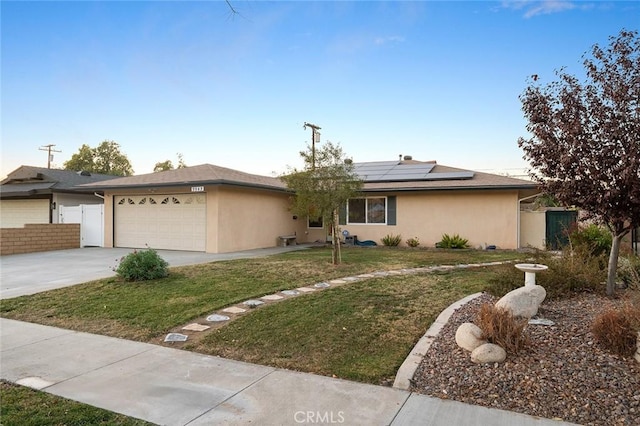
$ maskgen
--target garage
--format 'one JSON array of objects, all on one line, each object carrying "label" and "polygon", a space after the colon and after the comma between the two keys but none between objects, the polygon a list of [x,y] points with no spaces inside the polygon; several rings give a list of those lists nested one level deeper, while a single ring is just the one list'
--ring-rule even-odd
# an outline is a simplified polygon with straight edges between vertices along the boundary
[{"label": "garage", "polygon": [[114,203],[114,246],[119,247],[164,249],[194,251],[206,251],[206,194],[154,194],[152,195],[115,195],[113,199]]},{"label": "garage", "polygon": [[19,228],[24,226],[24,224],[45,224],[50,222],[50,204],[49,199],[24,199],[22,200],[4,200],[0,201],[0,227],[5,228]]}]

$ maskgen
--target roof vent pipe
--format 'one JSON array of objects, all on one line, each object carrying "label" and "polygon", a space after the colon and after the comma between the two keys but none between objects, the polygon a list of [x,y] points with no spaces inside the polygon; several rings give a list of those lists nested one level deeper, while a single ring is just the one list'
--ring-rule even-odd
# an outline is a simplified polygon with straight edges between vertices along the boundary
[{"label": "roof vent pipe", "polygon": [[412,156],[410,155],[405,155],[404,158],[405,161],[409,161],[412,160]]},{"label": "roof vent pipe", "polygon": [[399,161],[402,161],[402,156],[403,158],[402,154],[399,154]]}]

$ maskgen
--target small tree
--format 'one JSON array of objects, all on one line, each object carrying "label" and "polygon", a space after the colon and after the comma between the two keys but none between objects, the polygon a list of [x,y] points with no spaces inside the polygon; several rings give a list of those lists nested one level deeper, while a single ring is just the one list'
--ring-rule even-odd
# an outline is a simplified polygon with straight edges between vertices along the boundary
[{"label": "small tree", "polygon": [[172,164],[171,160],[167,160],[165,161],[156,163],[154,167],[153,172],[160,172],[164,171],[173,170],[174,168],[173,164]]},{"label": "small tree", "polygon": [[607,225],[613,237],[608,265],[607,294],[614,295],[617,264],[621,240],[631,229],[640,225],[640,40],[637,32],[622,30],[618,36],[610,38],[610,44],[606,49],[594,44],[591,56],[584,59],[587,81],[582,83],[562,69],[556,72],[559,80],[542,87],[538,84],[536,75],[520,98],[528,122],[527,129],[533,136],[527,139],[521,137],[518,142],[533,167],[532,175],[545,189],[563,203],[581,208],[589,215]]},{"label": "small tree", "polygon": [[85,171],[94,172],[94,154],[93,149],[88,145],[84,144],[79,148],[78,152],[72,155],[70,160],[66,161],[63,165],[65,170],[81,171]]},{"label": "small tree", "polygon": [[[153,172],[158,172],[170,170],[174,170],[175,168],[171,160],[167,160],[165,161],[156,163],[154,167]],[[177,169],[186,168],[187,166],[184,161],[183,159],[183,155],[181,153],[177,153],[178,160],[178,164]]]},{"label": "small tree", "polygon": [[351,159],[347,158],[339,145],[328,142],[321,147],[315,149],[315,154],[310,146],[300,154],[304,161],[304,170],[293,169],[289,174],[281,177],[287,185],[295,194],[292,198],[291,211],[300,217],[314,219],[322,219],[324,224],[328,226],[332,236],[332,262],[336,265],[341,263],[339,231],[339,210],[346,205],[347,201],[357,195],[362,186],[362,182],[353,171],[353,164]]},{"label": "small tree", "polygon": [[133,175],[133,170],[131,164],[126,155],[120,151],[120,145],[113,141],[105,141],[95,148],[91,148],[87,145],[83,144],[77,153],[72,155],[71,159],[64,163],[64,170],[87,171],[94,173],[107,174],[118,176],[128,176]]}]

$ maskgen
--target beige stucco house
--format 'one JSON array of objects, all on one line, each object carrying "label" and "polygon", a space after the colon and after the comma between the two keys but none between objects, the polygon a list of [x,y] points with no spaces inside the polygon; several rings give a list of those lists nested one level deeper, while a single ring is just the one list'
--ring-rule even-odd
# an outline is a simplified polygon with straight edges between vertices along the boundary
[{"label": "beige stucco house", "polygon": [[[372,240],[380,243],[380,239],[388,234],[402,235],[403,245],[408,238],[418,238],[422,246],[432,247],[441,240],[443,234],[457,234],[467,239],[472,247],[496,246],[500,248],[511,249],[526,246],[526,242],[521,241],[521,204],[533,198],[540,192],[534,182],[440,165],[435,162],[419,162],[406,157],[397,161],[366,163],[356,163],[355,170],[364,181],[362,198],[350,201],[341,216],[341,228],[352,236],[356,235],[358,240]],[[318,231],[309,233],[316,237]]]},{"label": "beige stucco house", "polygon": [[[309,223],[307,219],[294,217],[289,210],[291,193],[280,179],[250,174],[208,164],[186,168],[116,179],[85,186],[105,192],[105,247],[121,247],[187,250],[220,253],[276,246],[280,236],[295,235],[298,243],[327,240],[326,230],[321,223]],[[513,249],[521,246],[521,203],[539,192],[534,182],[443,166],[432,162],[420,162],[406,158],[393,162],[355,163],[356,171],[365,182],[361,197],[349,201],[343,212],[341,228],[361,240],[378,241],[387,234],[400,234],[404,238],[417,237],[423,246],[433,247],[443,233],[458,234],[468,239],[473,247],[494,245],[500,248]],[[390,174],[381,174],[386,169]]]},{"label": "beige stucco house", "polygon": [[288,210],[290,193],[280,179],[250,174],[208,164],[179,169],[122,178],[90,185],[94,188],[103,190],[105,195],[105,247],[122,247],[204,251],[212,253],[220,253],[276,246],[279,235],[304,235],[302,221],[295,220]]}]

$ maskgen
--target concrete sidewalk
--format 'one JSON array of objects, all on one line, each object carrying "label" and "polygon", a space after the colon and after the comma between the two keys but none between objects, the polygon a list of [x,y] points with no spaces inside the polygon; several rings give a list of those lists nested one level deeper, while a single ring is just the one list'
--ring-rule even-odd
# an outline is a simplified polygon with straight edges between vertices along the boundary
[{"label": "concrete sidewalk", "polygon": [[0,319],[1,378],[29,386],[60,396],[163,425],[217,425],[221,424],[286,425],[315,424],[376,425],[427,425],[458,426],[512,425],[559,426],[567,423],[428,397],[401,390],[250,364],[153,345],[4,319]]}]

